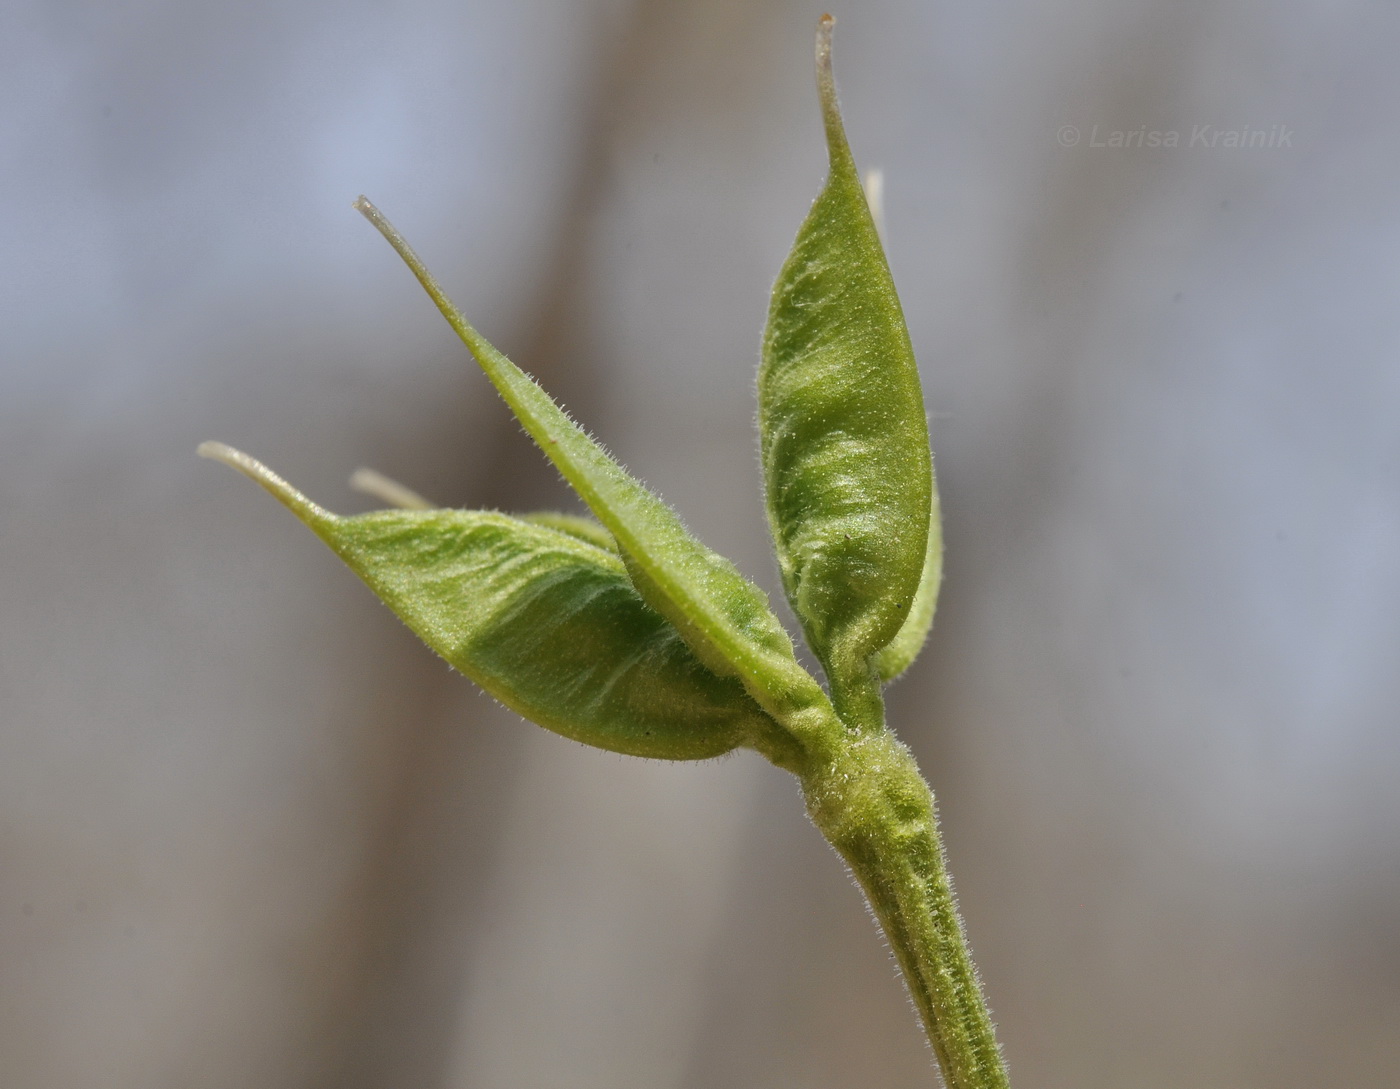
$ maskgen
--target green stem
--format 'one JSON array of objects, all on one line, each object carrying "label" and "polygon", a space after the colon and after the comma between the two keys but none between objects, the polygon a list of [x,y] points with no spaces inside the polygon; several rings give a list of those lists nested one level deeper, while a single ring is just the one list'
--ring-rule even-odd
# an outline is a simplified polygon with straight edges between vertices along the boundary
[{"label": "green stem", "polygon": [[801,780],[812,820],[849,865],[865,893],[898,960],[949,1089],[1007,1089],[1008,1082],[992,1024],[958,916],[937,827],[933,796],[908,749],[887,730],[854,737],[831,762],[808,770]]}]

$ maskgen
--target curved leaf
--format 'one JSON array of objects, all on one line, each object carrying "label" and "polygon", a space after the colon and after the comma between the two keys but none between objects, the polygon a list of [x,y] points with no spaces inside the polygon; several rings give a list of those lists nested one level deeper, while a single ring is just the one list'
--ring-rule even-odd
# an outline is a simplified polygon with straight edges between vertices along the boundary
[{"label": "curved leaf", "polygon": [[932,477],[927,426],[918,375],[900,305],[841,122],[830,65],[830,23],[818,36],[818,83],[829,151],[829,177],[800,231],[773,291],[759,374],[759,422],[769,518],[785,588],[810,643],[827,670],[839,708],[843,689],[869,684],[869,659],[894,640],[910,613],[926,559]]},{"label": "curved leaf", "polygon": [[769,607],[766,596],[731,564],[691,535],[672,509],[630,475],[527,375],[478,333],[446,295],[405,240],[370,202],[362,197],[355,204],[395,248],[450,323],[523,426],[616,541],[631,579],[644,599],[675,626],[698,658],[717,674],[737,676],[754,699],[801,744],[832,738],[839,729],[824,691],[796,660],[790,638]]},{"label": "curved leaf", "polygon": [[768,719],[735,679],[717,676],[698,660],[671,625],[645,603],[633,588],[616,553],[564,532],[497,513],[456,510],[385,510],[352,517],[339,517],[321,509],[253,459],[213,443],[200,451],[233,465],[265,486],[328,544],[413,631],[446,660],[511,709],[554,732],[597,747],[631,755],[672,759],[701,759],[722,755],[771,729]]}]

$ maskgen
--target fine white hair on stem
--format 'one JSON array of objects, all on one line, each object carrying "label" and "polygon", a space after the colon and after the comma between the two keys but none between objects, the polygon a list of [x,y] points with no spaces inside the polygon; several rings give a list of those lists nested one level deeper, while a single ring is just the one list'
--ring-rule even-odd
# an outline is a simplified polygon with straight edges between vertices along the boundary
[{"label": "fine white hair on stem", "polygon": [[349,484],[352,489],[382,501],[393,507],[408,510],[424,510],[433,509],[434,504],[413,490],[393,479],[371,468],[359,467],[350,475]]}]

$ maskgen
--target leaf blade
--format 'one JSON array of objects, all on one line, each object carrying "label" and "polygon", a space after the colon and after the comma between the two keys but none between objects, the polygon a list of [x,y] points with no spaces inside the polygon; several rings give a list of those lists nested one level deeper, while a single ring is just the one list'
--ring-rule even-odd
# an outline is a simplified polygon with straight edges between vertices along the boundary
[{"label": "leaf blade", "polygon": [[774,721],[814,742],[835,729],[829,701],[819,685],[796,660],[791,641],[768,605],[766,596],[734,567],[693,537],[670,508],[631,476],[530,377],[478,333],[446,295],[397,229],[363,196],[355,205],[394,247],[465,344],[519,421],[616,541],[634,583],[644,599],[674,625],[700,660],[716,673],[734,674]]},{"label": "leaf blade", "polygon": [[918,375],[901,308],[841,122],[830,64],[830,23],[824,23],[818,37],[818,83],[829,154],[829,177],[802,226],[772,294],[759,374],[759,425],[769,520],[784,586],[811,645],[825,667],[839,708],[847,690],[869,686],[871,659],[896,638],[907,619],[925,569],[933,484],[926,418]]},{"label": "leaf blade", "polygon": [[[434,512],[378,512],[346,520],[337,552],[401,618],[452,664],[513,710],[553,731],[591,745],[630,755],[671,759],[701,759],[724,754],[766,728],[765,717],[736,680],[717,677],[696,658],[671,625],[639,598],[616,555],[571,535],[492,512],[438,511]],[[416,552],[444,548],[461,553],[451,570],[406,577],[402,564],[388,559],[406,543]],[[471,617],[461,606],[467,582],[493,605],[488,614]]]},{"label": "leaf blade", "polygon": [[756,741],[772,727],[737,679],[717,676],[697,659],[673,627],[639,597],[615,552],[570,533],[496,512],[453,510],[386,510],[345,518],[322,510],[255,460],[225,447],[201,449],[253,477],[296,513],[429,647],[511,710],[552,731],[581,742],[627,755],[680,760],[711,758]]}]

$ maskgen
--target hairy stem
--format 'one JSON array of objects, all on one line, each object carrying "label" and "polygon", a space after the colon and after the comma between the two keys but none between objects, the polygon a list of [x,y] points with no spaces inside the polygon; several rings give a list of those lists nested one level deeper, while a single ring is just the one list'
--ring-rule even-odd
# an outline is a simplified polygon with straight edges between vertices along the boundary
[{"label": "hairy stem", "polygon": [[945,864],[932,795],[907,748],[888,731],[850,737],[850,743],[832,762],[810,769],[801,779],[810,814],[817,827],[848,863],[866,895],[897,958],[949,1089],[1007,1089],[1008,1081],[980,983],[970,957]]}]

